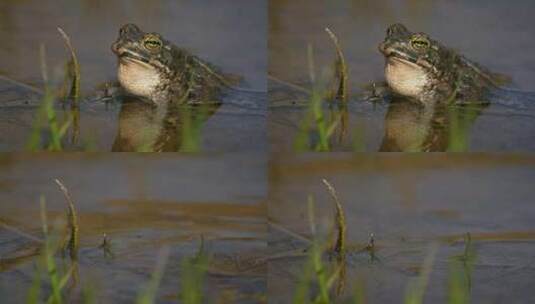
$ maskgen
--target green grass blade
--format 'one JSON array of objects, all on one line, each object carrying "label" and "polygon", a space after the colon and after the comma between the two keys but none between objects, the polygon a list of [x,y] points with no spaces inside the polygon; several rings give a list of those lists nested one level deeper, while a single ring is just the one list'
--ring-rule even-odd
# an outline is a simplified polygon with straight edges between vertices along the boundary
[{"label": "green grass blade", "polygon": [[404,304],[419,304],[423,303],[423,300],[428,283],[431,271],[434,263],[434,259],[438,250],[438,245],[433,243],[430,247],[428,255],[425,258],[420,271],[420,274],[417,279],[409,283],[405,297]]},{"label": "green grass blade", "polygon": [[60,304],[62,303],[62,298],[61,294],[60,281],[58,274],[57,266],[55,262],[54,257],[55,252],[52,248],[50,239],[46,213],[46,201],[42,195],[40,201],[41,209],[41,213],[42,227],[45,240],[44,245],[44,256],[46,267],[52,290],[52,294],[49,303]]},{"label": "green grass blade", "polygon": [[180,297],[183,304],[199,304],[203,303],[203,284],[206,273],[208,269],[209,261],[209,256],[204,251],[204,239],[202,235],[198,251],[195,257],[191,258],[185,258],[181,263],[181,267],[182,273],[180,278],[181,284],[180,288],[181,292]]},{"label": "green grass blade", "polygon": [[155,303],[156,294],[162,279],[170,252],[170,249],[167,247],[163,247],[158,255],[155,269],[148,284],[139,295],[136,302],[138,304],[150,304]]}]

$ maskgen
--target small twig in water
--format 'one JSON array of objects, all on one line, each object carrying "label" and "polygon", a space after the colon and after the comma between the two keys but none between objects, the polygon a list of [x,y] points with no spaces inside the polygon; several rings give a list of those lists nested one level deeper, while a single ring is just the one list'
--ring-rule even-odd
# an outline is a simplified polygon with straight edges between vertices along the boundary
[{"label": "small twig in water", "polygon": [[274,82],[284,85],[293,89],[299,91],[303,93],[310,94],[311,92],[307,89],[303,87],[292,83],[281,79],[271,75],[268,75],[268,79]]},{"label": "small twig in water", "polygon": [[376,256],[376,252],[374,235],[375,234],[371,233],[369,243],[366,245],[365,250],[369,253],[370,257],[370,260],[372,263],[379,260],[380,259]]},{"label": "small twig in water", "polygon": [[272,221],[268,221],[268,225],[273,228],[281,231],[289,235],[294,238],[304,242],[307,244],[311,244],[312,242],[312,240],[295,232],[294,232],[287,228],[279,224]]},{"label": "small twig in water", "polygon": [[39,243],[43,243],[45,241],[42,239],[37,237],[23,231],[13,226],[8,224],[2,220],[0,218],[0,227],[1,227],[18,235],[35,242]]},{"label": "small twig in water", "polygon": [[105,257],[109,257],[113,258],[114,256],[114,255],[111,249],[112,247],[111,242],[108,238],[107,234],[105,233],[104,232],[102,242],[99,246],[99,248],[103,250],[104,254]]},{"label": "small twig in water", "polygon": [[374,235],[372,232],[370,235],[370,239],[368,245],[366,246],[366,250],[372,251],[375,250],[375,242]]},{"label": "small twig in water", "polygon": [[28,84],[22,82],[11,78],[5,75],[0,75],[0,80],[8,82],[17,86],[19,86],[29,90],[37,94],[41,94],[40,95],[44,94],[44,92],[43,90]]}]

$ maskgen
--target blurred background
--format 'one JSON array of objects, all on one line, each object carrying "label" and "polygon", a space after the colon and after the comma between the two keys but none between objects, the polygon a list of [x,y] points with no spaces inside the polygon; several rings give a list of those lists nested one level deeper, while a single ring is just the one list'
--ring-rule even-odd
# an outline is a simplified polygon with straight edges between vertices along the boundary
[{"label": "blurred background", "polygon": [[247,84],[256,89],[265,89],[265,71],[267,67],[267,55],[265,34],[267,29],[267,16],[265,0],[245,1],[217,1],[213,0],[193,1],[125,1],[81,0],[77,1],[59,0],[44,1],[31,0],[17,1],[5,0],[0,5],[0,37],[4,42],[0,48],[0,72],[20,81],[35,84],[41,83],[41,76],[39,58],[39,44],[44,43],[47,49],[49,66],[53,67],[63,63],[68,53],[56,28],[61,27],[69,35],[76,50],[81,66],[82,82],[84,90],[90,90],[103,81],[115,79],[116,56],[111,52],[111,45],[118,36],[119,27],[127,23],[134,23],[147,32],[157,32],[178,46],[188,49],[202,58],[220,67],[227,72],[243,76]]},{"label": "blurred background", "polygon": [[335,55],[333,45],[323,28],[329,27],[339,38],[349,68],[351,85],[357,87],[370,82],[383,79],[383,57],[377,49],[379,43],[383,41],[387,27],[394,23],[403,23],[412,32],[424,32],[443,44],[456,50],[471,59],[494,71],[512,76],[514,88],[529,91],[535,91],[535,85],[532,81],[535,77],[535,45],[531,38],[535,33],[535,22],[530,14],[535,8],[535,3],[528,0],[520,0],[513,3],[506,3],[502,1],[442,1],[396,0],[364,1],[354,0],[328,2],[299,0],[295,1],[273,0],[269,2],[269,74],[282,76],[289,81],[306,81],[308,76],[307,53],[307,44],[314,46],[314,53],[318,66],[330,65]]}]

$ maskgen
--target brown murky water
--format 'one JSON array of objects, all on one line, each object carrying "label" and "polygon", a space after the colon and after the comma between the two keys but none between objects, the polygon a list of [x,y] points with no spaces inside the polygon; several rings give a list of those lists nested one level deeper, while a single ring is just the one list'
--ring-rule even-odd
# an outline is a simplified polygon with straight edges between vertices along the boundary
[{"label": "brown murky water", "polygon": [[[306,199],[311,194],[315,199],[315,211],[318,234],[326,236],[334,222],[334,205],[321,180],[325,178],[334,186],[345,209],[347,228],[348,255],[345,291],[337,298],[340,302],[354,292],[357,281],[363,279],[369,303],[398,303],[403,299],[408,281],[418,275],[418,270],[429,250],[430,243],[437,242],[439,246],[426,291],[425,303],[446,303],[449,257],[462,254],[464,247],[462,234],[470,232],[477,256],[471,282],[471,300],[477,303],[528,303],[535,295],[532,287],[535,282],[535,232],[533,199],[535,192],[532,185],[535,180],[535,158],[530,156],[480,155],[352,155],[331,153],[327,155],[309,154],[297,156],[277,155],[271,163],[270,174],[269,222],[273,224],[270,229],[269,250],[280,257],[269,262],[268,289],[270,303],[285,303],[294,294],[297,283],[302,276],[307,244],[303,238],[311,238]],[[368,242],[372,233],[375,239],[376,255],[373,261],[368,252],[361,250]],[[283,252],[292,253],[284,257]]]},{"label": "brown murky water", "polygon": [[[39,214],[39,196],[46,196],[48,217],[52,223],[65,218],[65,201],[53,178],[59,178],[67,185],[76,204],[80,228],[79,283],[68,296],[74,301],[78,295],[76,288],[91,285],[104,303],[130,302],[149,279],[161,247],[169,246],[171,254],[158,295],[161,302],[174,301],[178,298],[181,270],[180,259],[196,254],[203,235],[206,250],[212,255],[205,290],[210,299],[225,297],[228,301],[242,303],[288,303],[301,276],[311,235],[307,218],[307,196],[315,197],[317,232],[325,237],[333,224],[333,203],[320,179],[326,178],[334,185],[345,209],[348,249],[345,288],[337,300],[347,299],[358,280],[364,280],[368,299],[380,303],[396,302],[402,298],[409,280],[416,277],[430,244],[437,242],[439,247],[426,293],[426,302],[445,302],[450,257],[463,252],[462,235],[467,232],[471,233],[477,257],[471,279],[473,301],[500,302],[505,294],[512,302],[522,303],[533,297],[535,233],[532,183],[535,179],[535,157],[521,155],[400,155],[303,154],[299,156],[275,154],[269,162],[256,154],[183,156],[166,154],[149,155],[87,154],[40,154],[4,155],[0,160],[0,294],[10,294],[7,303],[16,303],[25,300],[35,272],[34,261],[42,236]],[[99,246],[105,232],[111,241],[113,257],[107,256]],[[363,249],[372,234],[374,235],[376,250],[374,259]]]},{"label": "brown murky water", "polygon": [[[266,290],[265,273],[266,227],[266,160],[252,154],[218,156],[138,155],[84,154],[24,155],[4,155],[0,159],[0,293],[3,303],[19,303],[25,300],[35,272],[34,265],[35,250],[42,245],[33,239],[42,237],[39,209],[39,196],[46,196],[48,216],[51,225],[58,219],[64,219],[66,203],[53,179],[59,177],[68,188],[75,202],[79,220],[80,244],[78,263],[80,280],[69,301],[76,301],[78,288],[93,286],[100,303],[130,303],[147,283],[156,263],[156,258],[161,248],[168,245],[170,254],[159,294],[159,302],[177,302],[181,273],[180,260],[195,255],[200,245],[201,234],[204,239],[204,247],[212,257],[204,291],[211,302],[219,298],[238,303],[258,303],[264,297]],[[111,240],[113,257],[106,256],[100,247],[103,233]]]},{"label": "brown murky water", "polygon": [[[307,46],[312,45],[317,79],[323,74],[325,69],[330,69],[335,57],[334,46],[323,28],[328,27],[338,35],[348,66],[350,90],[353,95],[348,108],[347,135],[331,137],[332,149],[338,151],[364,150],[368,151],[425,150],[442,151],[447,149],[448,133],[443,127],[453,125],[451,113],[435,113],[434,119],[407,103],[367,102],[360,96],[370,83],[383,81],[384,59],[377,49],[378,44],[383,41],[386,29],[390,24],[400,22],[415,32],[424,32],[491,70],[511,76],[513,82],[506,88],[514,92],[503,92],[489,100],[495,103],[474,116],[464,109],[454,115],[458,121],[467,121],[463,137],[466,142],[464,150],[483,151],[535,151],[534,141],[535,87],[533,81],[535,74],[535,45],[530,38],[534,35],[535,24],[531,13],[535,7],[532,1],[517,1],[513,4],[497,1],[473,2],[453,1],[441,2],[388,0],[374,1],[286,1],[272,0],[269,5],[269,75],[288,82],[310,88]],[[305,113],[305,108],[291,105],[291,101],[302,102],[306,96],[286,86],[270,80],[270,116],[269,120],[270,142],[274,151],[290,151]],[[522,107],[508,106],[510,100],[518,102]]]},{"label": "brown murky water", "polygon": [[[154,129],[168,137],[177,137],[177,134],[166,132],[164,119],[149,118],[152,114],[150,107],[133,109],[128,103],[109,105],[94,100],[92,96],[100,84],[116,79],[116,59],[110,48],[111,44],[117,37],[119,27],[126,23],[136,23],[144,30],[158,32],[178,46],[183,47],[209,62],[221,68],[223,72],[241,76],[243,80],[240,86],[248,91],[229,90],[222,98],[223,106],[205,122],[202,139],[202,150],[207,151],[260,151],[266,148],[265,124],[267,51],[266,46],[267,14],[265,1],[159,1],[134,2],[130,1],[57,1],[3,1],[0,5],[0,38],[4,41],[0,47],[0,127],[5,130],[0,137],[0,150],[7,151],[23,150],[29,138],[40,95],[20,84],[13,84],[9,79],[37,88],[42,88],[39,49],[40,44],[45,44],[50,77],[56,79],[62,77],[62,69],[69,55],[56,28],[60,25],[70,36],[80,62],[82,91],[89,101],[82,107],[80,117],[80,143],[76,145],[66,140],[66,149],[78,149],[84,145],[100,151],[110,151],[123,134],[134,133],[127,127]],[[67,114],[60,110],[58,115],[60,119]]]}]

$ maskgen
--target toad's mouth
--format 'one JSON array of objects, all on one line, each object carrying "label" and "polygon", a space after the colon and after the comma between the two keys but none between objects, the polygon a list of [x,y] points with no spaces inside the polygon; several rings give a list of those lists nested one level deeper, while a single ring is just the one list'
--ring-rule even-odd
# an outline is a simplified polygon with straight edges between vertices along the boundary
[{"label": "toad's mouth", "polygon": [[119,50],[118,55],[119,60],[126,63],[128,62],[132,62],[139,63],[145,65],[150,65],[150,60],[145,57],[141,55],[134,52],[122,49],[123,50]]},{"label": "toad's mouth", "polygon": [[417,59],[397,50],[392,46],[387,46],[386,43],[381,43],[378,48],[379,50],[385,57],[388,61],[399,62],[415,65],[417,65]]},{"label": "toad's mouth", "polygon": [[386,60],[393,62],[399,62],[411,65],[419,66],[418,61],[416,58],[411,57],[404,53],[394,50],[387,50],[384,52]]}]

